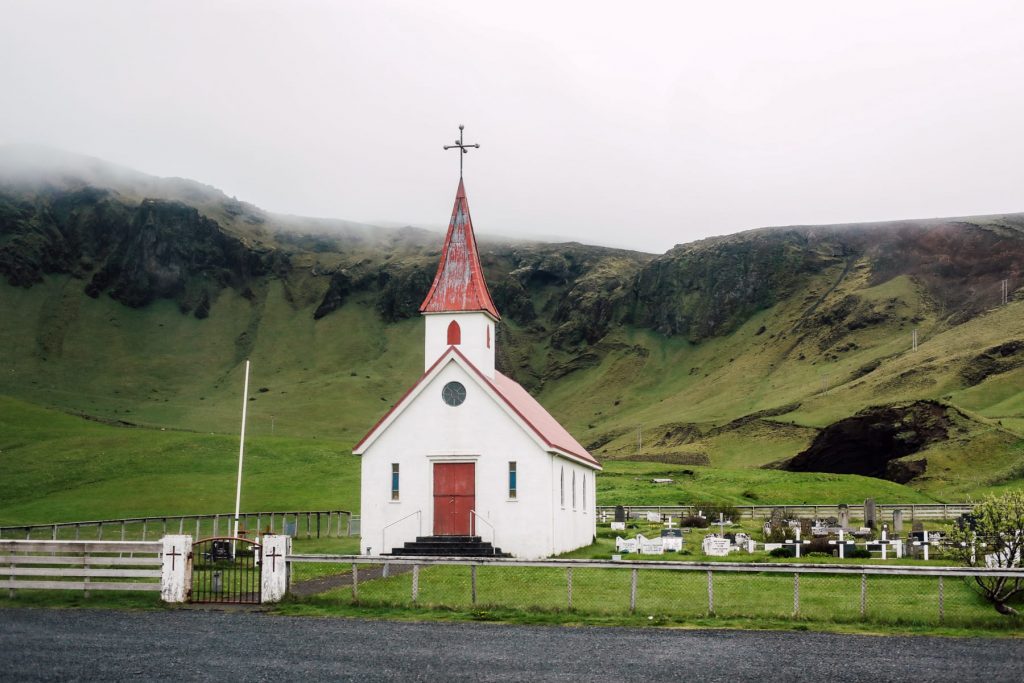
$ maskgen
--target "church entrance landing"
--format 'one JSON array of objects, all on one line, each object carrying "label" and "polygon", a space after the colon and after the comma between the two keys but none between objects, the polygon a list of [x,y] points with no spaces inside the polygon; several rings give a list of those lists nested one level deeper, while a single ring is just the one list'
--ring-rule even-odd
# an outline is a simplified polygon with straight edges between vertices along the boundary
[{"label": "church entrance landing", "polygon": [[434,500],[434,528],[433,532],[435,536],[469,536],[471,532],[471,513],[475,506],[475,463],[435,463],[433,472]]}]

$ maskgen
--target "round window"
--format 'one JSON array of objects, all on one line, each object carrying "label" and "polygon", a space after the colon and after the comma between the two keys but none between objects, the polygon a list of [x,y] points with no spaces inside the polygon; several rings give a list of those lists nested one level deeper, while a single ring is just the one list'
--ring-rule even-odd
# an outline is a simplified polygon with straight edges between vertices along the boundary
[{"label": "round window", "polygon": [[442,398],[446,404],[453,407],[461,405],[464,401],[466,397],[466,389],[461,383],[453,381],[446,384],[442,390]]}]

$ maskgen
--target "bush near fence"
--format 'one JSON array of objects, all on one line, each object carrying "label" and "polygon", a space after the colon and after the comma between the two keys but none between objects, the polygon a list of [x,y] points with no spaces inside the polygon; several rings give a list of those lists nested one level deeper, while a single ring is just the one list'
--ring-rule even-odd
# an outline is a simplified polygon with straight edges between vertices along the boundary
[{"label": "bush near fence", "polygon": [[[577,560],[524,561],[508,560],[481,561],[427,558],[375,559],[357,556],[292,555],[289,559],[294,599],[320,605],[353,605],[433,609],[546,611],[593,615],[642,615],[671,620],[709,617],[793,619],[838,623],[864,622],[873,624],[1013,628],[1024,626],[1021,620],[1000,615],[974,590],[972,576],[980,571],[955,567],[934,567],[656,562],[608,562]],[[1008,572],[1024,578],[1024,569]]]}]

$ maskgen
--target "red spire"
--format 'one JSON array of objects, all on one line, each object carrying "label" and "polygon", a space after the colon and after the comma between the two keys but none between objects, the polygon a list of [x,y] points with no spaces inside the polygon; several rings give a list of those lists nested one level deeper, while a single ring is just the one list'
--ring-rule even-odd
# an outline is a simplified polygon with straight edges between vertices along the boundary
[{"label": "red spire", "polygon": [[456,199],[436,275],[430,290],[420,308],[421,313],[480,311],[488,313],[497,321],[500,317],[490,295],[482,272],[463,182],[460,178]]}]

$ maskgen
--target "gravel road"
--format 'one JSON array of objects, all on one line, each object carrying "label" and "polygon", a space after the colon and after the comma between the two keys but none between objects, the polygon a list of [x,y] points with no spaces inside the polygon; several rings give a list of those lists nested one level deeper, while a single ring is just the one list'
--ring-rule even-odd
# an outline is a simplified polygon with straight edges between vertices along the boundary
[{"label": "gravel road", "polygon": [[235,680],[482,681],[502,680],[523,681],[830,681],[1019,681],[1024,679],[1024,640],[857,636],[799,632],[695,631],[655,629],[540,627],[466,623],[406,623],[350,619],[285,617],[254,613],[231,613],[184,610],[148,612],[0,609],[0,679],[7,681],[60,680]]}]

